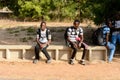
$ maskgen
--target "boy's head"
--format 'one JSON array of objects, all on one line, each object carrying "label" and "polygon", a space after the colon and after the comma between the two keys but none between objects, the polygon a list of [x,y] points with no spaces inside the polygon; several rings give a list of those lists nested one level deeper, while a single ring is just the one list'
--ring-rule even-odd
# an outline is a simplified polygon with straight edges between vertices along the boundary
[{"label": "boy's head", "polygon": [[73,24],[75,28],[78,28],[80,23],[80,21],[78,20],[74,20]]},{"label": "boy's head", "polygon": [[40,26],[42,30],[45,30],[46,26],[46,22],[42,21],[44,22],[41,22]]},{"label": "boy's head", "polygon": [[109,19],[106,20],[106,25],[110,27],[112,27],[112,21]]}]

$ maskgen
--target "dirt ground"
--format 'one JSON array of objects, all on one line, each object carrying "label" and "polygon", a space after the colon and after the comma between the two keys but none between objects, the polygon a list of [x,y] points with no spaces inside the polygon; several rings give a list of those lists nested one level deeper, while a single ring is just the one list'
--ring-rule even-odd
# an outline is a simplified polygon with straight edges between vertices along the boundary
[{"label": "dirt ground", "polygon": [[120,80],[120,59],[116,58],[112,63],[103,62],[99,63],[91,63],[84,66],[77,63],[74,64],[76,65],[70,65],[66,62],[57,62],[53,61],[51,64],[47,64],[43,61],[39,61],[37,64],[33,64],[32,61],[28,62],[0,62],[0,80]]},{"label": "dirt ground", "polygon": [[[66,63],[65,61],[57,62],[53,61],[51,64],[47,64],[43,61],[39,61],[37,64],[33,64],[32,61],[24,62],[12,62],[0,61],[0,80],[120,80],[120,60],[119,56],[114,57],[114,59],[112,63],[103,62],[95,63],[97,62],[86,63],[88,64],[84,66],[79,64],[76,61],[75,65],[69,65],[66,60]],[[33,23],[27,22],[18,22],[6,20],[0,20],[1,24],[0,22],[0,44],[35,44],[28,41],[27,43],[21,42],[16,42],[18,41],[17,38],[26,35],[20,33],[20,36],[14,36],[10,34],[6,31],[6,28],[13,28],[18,26],[22,27],[27,26],[39,26],[39,22],[31,22]],[[71,23],[60,23],[54,22],[56,23],[48,22],[47,26],[51,26],[56,30],[54,27],[59,25],[60,29],[62,27],[70,26],[73,24]],[[61,42],[60,44],[63,44],[63,41],[55,38],[56,44],[58,44],[57,42]],[[87,34],[86,34],[89,39],[91,37],[88,35],[90,32]],[[80,24],[83,26],[89,26],[85,24],[84,24]],[[63,35],[58,35],[58,36],[60,39]],[[87,30],[89,30],[90,28],[88,27]],[[62,34],[64,33],[60,31],[61,33]],[[89,44],[89,41],[85,41],[88,42]],[[57,34],[52,34],[55,35]],[[89,31],[85,31],[87,32]],[[32,42],[34,42],[33,40]]]}]

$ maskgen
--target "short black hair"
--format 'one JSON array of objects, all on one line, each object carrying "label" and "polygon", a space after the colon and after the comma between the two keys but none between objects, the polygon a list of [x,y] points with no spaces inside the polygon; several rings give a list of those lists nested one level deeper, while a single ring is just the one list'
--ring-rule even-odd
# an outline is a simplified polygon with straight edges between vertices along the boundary
[{"label": "short black hair", "polygon": [[80,20],[76,19],[77,20],[74,20],[73,24],[77,23],[76,22],[80,23]]}]

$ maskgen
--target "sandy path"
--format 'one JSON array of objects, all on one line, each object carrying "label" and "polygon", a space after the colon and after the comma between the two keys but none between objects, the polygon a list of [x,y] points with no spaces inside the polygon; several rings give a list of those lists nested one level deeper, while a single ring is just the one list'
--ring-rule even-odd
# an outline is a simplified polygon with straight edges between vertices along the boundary
[{"label": "sandy path", "polygon": [[114,62],[110,64],[105,62],[103,63],[99,63],[86,65],[84,66],[79,64],[71,65],[67,64],[67,62],[54,62],[50,64],[46,64],[42,61],[37,63],[38,64],[33,64],[31,60],[31,62],[0,62],[0,78],[1,78],[0,80],[3,78],[7,80],[120,80],[120,61],[116,60],[118,61],[112,61]]}]

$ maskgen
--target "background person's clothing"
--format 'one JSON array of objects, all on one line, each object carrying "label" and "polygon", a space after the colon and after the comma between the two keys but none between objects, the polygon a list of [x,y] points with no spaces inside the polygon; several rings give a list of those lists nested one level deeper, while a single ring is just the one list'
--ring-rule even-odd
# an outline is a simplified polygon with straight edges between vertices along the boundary
[{"label": "background person's clothing", "polygon": [[103,32],[103,45],[106,45],[106,35],[109,34],[110,34],[110,28],[106,25],[104,25]]},{"label": "background person's clothing", "polygon": [[[120,20],[116,21],[115,20],[114,27],[116,28],[120,28]],[[120,36],[120,31],[115,31],[111,34],[114,35],[118,35],[119,34]]]},{"label": "background person's clothing", "polygon": [[116,46],[117,41],[120,45],[120,32],[119,34],[113,35],[112,34],[111,41],[112,43]]},{"label": "background person's clothing", "polygon": [[115,21],[115,24],[116,28],[120,28],[120,20],[116,20],[118,21]]},{"label": "background person's clothing", "polygon": [[[111,41],[116,47],[116,43],[117,41],[120,45],[120,31],[115,31],[111,33],[113,34],[112,35]],[[117,28],[120,28],[120,20],[116,21],[115,22],[115,26],[113,27]]]},{"label": "background person's clothing", "polygon": [[108,61],[111,62],[113,58],[115,51],[115,45],[110,42],[109,41],[107,45],[109,49],[110,54],[109,52],[109,54]]},{"label": "background person's clothing", "polygon": [[107,44],[106,40],[106,36],[108,36],[105,34],[110,34],[110,29],[106,24],[106,26],[103,30],[104,43],[104,46],[107,46],[109,49],[109,56],[108,61],[111,62],[113,58],[115,51],[115,45],[113,43],[109,42]]}]

